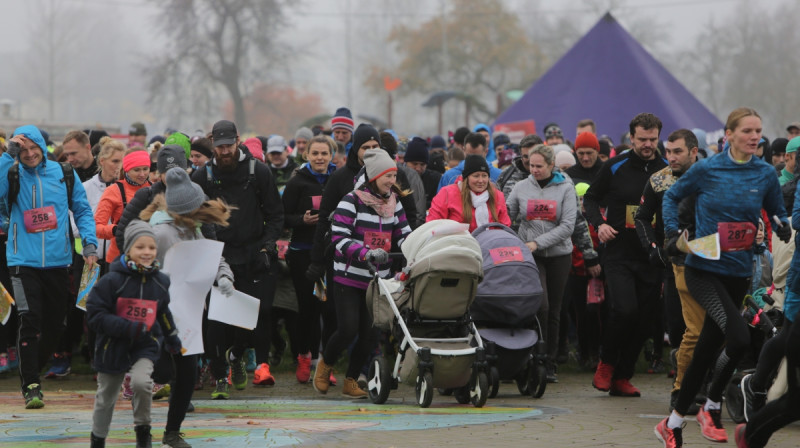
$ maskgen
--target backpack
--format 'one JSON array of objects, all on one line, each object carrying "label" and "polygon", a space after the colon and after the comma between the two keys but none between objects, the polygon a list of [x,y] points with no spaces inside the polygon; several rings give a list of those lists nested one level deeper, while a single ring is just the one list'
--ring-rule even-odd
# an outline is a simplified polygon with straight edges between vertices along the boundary
[{"label": "backpack", "polygon": [[[19,167],[18,163],[14,163],[9,169],[7,178],[9,185],[7,206],[10,213],[11,208],[17,197],[20,190],[20,182]],[[66,184],[69,210],[72,210],[72,196],[75,180],[73,168],[69,163],[63,162],[59,162],[63,173],[63,178],[60,180]]]},{"label": "backpack", "polygon": [[[246,190],[250,185],[254,185],[255,190],[256,194],[260,199],[261,195],[261,192],[257,182],[255,173],[256,159],[252,157],[249,161],[249,169],[247,181]],[[210,186],[215,183],[212,172],[211,164],[210,162],[205,165],[206,171],[206,180]]]}]

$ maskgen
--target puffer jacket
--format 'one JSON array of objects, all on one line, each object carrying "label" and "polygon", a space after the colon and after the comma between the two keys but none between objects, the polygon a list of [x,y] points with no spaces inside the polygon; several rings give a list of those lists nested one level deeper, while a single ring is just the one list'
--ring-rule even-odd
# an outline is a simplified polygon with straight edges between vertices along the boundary
[{"label": "puffer jacket", "polygon": [[[427,222],[439,219],[450,219],[459,222],[464,222],[463,213],[463,208],[461,196],[461,183],[459,178],[456,183],[448,185],[442,188],[433,199],[426,221]],[[499,189],[495,189],[495,201],[497,209],[497,222],[501,223],[507,226],[511,226],[511,221],[506,206],[506,201],[503,194]],[[473,208],[469,231],[471,232],[477,228],[474,206]],[[489,222],[495,222],[490,211],[489,216]]]},{"label": "puffer jacket", "polygon": [[[532,175],[522,182],[517,183],[507,201],[508,212],[512,219],[520,217],[520,227],[517,233],[524,242],[536,242],[538,247],[534,255],[544,257],[550,257],[571,254],[573,247],[571,237],[575,226],[577,211],[577,202],[574,187],[570,180],[560,172],[554,171],[552,180],[542,188]],[[529,210],[530,206],[539,206],[543,204],[530,204],[534,200],[552,201],[549,206],[555,205],[554,212],[551,207],[547,213],[553,217],[527,218],[535,211]]]},{"label": "puffer jacket", "polygon": [[[119,257],[110,264],[109,272],[100,278],[90,292],[87,302],[87,326],[97,334],[95,345],[94,367],[97,372],[115,374],[127,372],[136,360],[144,358],[152,360],[154,364],[158,360],[164,336],[172,334],[176,329],[173,318],[168,307],[170,299],[168,290],[170,285],[169,276],[156,270],[149,273],[141,273],[130,270],[126,264],[124,257]],[[137,336],[135,322],[117,314],[117,303],[119,298],[143,299],[157,302],[155,320],[149,332]]]},{"label": "puffer jacket", "polygon": [[109,240],[111,240],[106,253],[106,261],[110,262],[117,258],[120,254],[114,235],[114,228],[121,218],[124,208],[121,191],[117,185],[122,185],[125,193],[125,204],[131,201],[138,190],[150,186],[149,181],[139,186],[135,186],[123,179],[107,187],[103,193],[98,204],[95,214],[95,223],[97,230],[98,237]]},{"label": "puffer jacket", "polygon": [[[33,168],[28,167],[11,157],[7,152],[0,157],[0,199],[4,204],[8,203],[9,184],[6,180],[9,170],[14,163],[19,163],[19,192],[10,210],[3,210],[8,220],[7,265],[40,268],[66,267],[72,263],[72,243],[69,235],[71,226],[69,212],[72,211],[81,236],[83,248],[92,245],[93,251],[97,244],[93,214],[86,197],[85,190],[76,173],[72,196],[72,207],[70,211],[66,188],[63,178],[63,171],[58,162],[48,160],[46,155],[40,164]],[[33,233],[27,232],[24,222],[24,212],[30,209],[53,206],[57,224],[55,229]],[[34,126],[24,126],[16,129],[14,135],[24,135],[38,145],[47,155],[47,148],[39,130]]]},{"label": "puffer jacket", "polygon": [[[82,183],[86,192],[87,200],[92,210],[96,211],[103,193],[107,187],[107,184],[102,179],[101,175],[99,173]],[[110,244],[110,240],[98,238],[98,247],[97,249],[98,257],[104,259]],[[77,228],[77,226],[73,225],[73,232],[76,236],[80,234]]]}]

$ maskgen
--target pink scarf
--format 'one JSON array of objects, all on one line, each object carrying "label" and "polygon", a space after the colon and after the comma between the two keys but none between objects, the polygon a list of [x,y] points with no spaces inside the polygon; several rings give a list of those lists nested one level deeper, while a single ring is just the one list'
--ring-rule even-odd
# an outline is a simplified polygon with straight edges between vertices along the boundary
[{"label": "pink scarf", "polygon": [[386,199],[378,197],[367,191],[361,190],[354,190],[356,196],[366,205],[374,209],[377,214],[383,218],[389,218],[393,217],[396,206],[396,198],[394,193],[390,193],[390,196]]}]

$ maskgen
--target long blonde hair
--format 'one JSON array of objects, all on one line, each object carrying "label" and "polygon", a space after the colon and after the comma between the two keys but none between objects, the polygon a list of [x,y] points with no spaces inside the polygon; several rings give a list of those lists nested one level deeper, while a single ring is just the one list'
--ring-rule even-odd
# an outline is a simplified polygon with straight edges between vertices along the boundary
[{"label": "long blonde hair", "polygon": [[[471,224],[472,218],[473,206],[471,198],[470,189],[468,183],[468,179],[465,177],[462,181],[461,190],[462,214],[463,222],[467,224]],[[494,222],[498,222],[498,218],[496,202],[496,190],[491,180],[488,184],[487,191],[489,195],[487,206]]]},{"label": "long blonde hair", "polygon": [[229,205],[220,199],[213,199],[204,201],[199,208],[191,212],[184,214],[177,214],[166,209],[165,194],[161,193],[154,198],[153,202],[149,205],[140,213],[139,218],[147,222],[157,210],[166,210],[175,225],[189,231],[194,231],[198,223],[211,224],[227,227],[231,212],[235,207]]}]

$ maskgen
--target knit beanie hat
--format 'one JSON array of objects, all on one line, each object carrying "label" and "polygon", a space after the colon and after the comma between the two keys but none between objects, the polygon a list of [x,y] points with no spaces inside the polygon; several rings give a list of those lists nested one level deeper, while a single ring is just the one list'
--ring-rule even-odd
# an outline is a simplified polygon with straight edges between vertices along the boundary
[{"label": "knit beanie hat", "polygon": [[785,153],[789,142],[788,139],[782,138],[775,138],[771,144],[770,147],[772,154],[780,154]]},{"label": "knit beanie hat", "polygon": [[178,168],[172,168],[166,174],[166,187],[165,198],[168,211],[178,214],[184,214],[189,213],[199,208],[205,200],[205,195],[201,187],[191,181],[185,170]]},{"label": "knit beanie hat", "polygon": [[447,149],[446,148],[447,146],[445,140],[442,136],[436,135],[431,138],[430,143],[430,149],[439,148]]},{"label": "knit beanie hat", "polygon": [[311,140],[313,137],[313,132],[307,127],[302,127],[296,131],[294,138],[296,140],[301,138],[307,140]]},{"label": "knit beanie hat", "polygon": [[580,148],[592,148],[599,152],[600,149],[599,142],[597,138],[594,133],[588,132],[583,132],[577,136],[574,146],[576,150]]},{"label": "knit beanie hat", "polygon": [[429,161],[428,145],[426,141],[419,137],[415,137],[410,141],[408,142],[404,162],[421,162],[427,164]]},{"label": "knit beanie hat", "polygon": [[123,170],[127,172],[134,168],[142,166],[150,166],[151,162],[150,157],[146,151],[142,149],[134,151],[124,156],[123,161]]},{"label": "knit beanie hat", "polygon": [[340,128],[345,129],[351,132],[355,131],[354,130],[354,121],[351,112],[348,108],[344,107],[339,107],[336,111],[331,121],[331,128],[332,130]]},{"label": "knit beanie hat", "polygon": [[380,177],[384,174],[391,171],[397,171],[397,167],[395,163],[388,154],[387,152],[379,148],[374,148],[366,151],[363,158],[369,183]]},{"label": "knit beanie hat", "polygon": [[143,236],[149,236],[155,240],[155,235],[150,224],[138,219],[136,219],[129,222],[124,231],[124,242],[123,253],[127,254],[137,239]]},{"label": "knit beanie hat", "polygon": [[185,153],[185,157],[188,159],[191,155],[190,153],[191,149],[191,142],[188,136],[180,132],[176,132],[169,135],[165,141],[165,145],[176,144],[180,146],[184,149]]},{"label": "knit beanie hat", "polygon": [[558,168],[566,164],[570,166],[575,165],[576,161],[573,155],[569,152],[561,151],[556,154],[555,159],[555,164]]},{"label": "knit beanie hat", "polygon": [[462,178],[465,179],[475,172],[484,172],[490,174],[489,166],[486,160],[483,156],[473,154],[467,156],[464,163],[464,167],[462,173]]},{"label": "knit beanie hat", "polygon": [[496,147],[502,145],[506,145],[510,143],[511,143],[511,141],[508,135],[504,133],[500,132],[499,132],[494,135],[493,140],[495,148]]},{"label": "knit beanie hat", "polygon": [[178,145],[167,145],[162,147],[157,154],[157,169],[159,173],[164,173],[174,167],[178,167],[182,169],[187,169],[187,160],[185,156],[184,149]]},{"label": "knit beanie hat", "polygon": [[211,159],[213,156],[211,141],[206,138],[200,138],[191,143],[190,151],[196,151]]},{"label": "knit beanie hat", "polygon": [[797,152],[800,147],[800,136],[799,136],[792,138],[788,143],[785,150],[786,154]]},{"label": "knit beanie hat", "polygon": [[353,134],[353,143],[352,148],[357,152],[360,147],[365,143],[371,140],[376,140],[374,141],[381,142],[380,137],[378,132],[372,125],[365,123],[361,123]]}]

